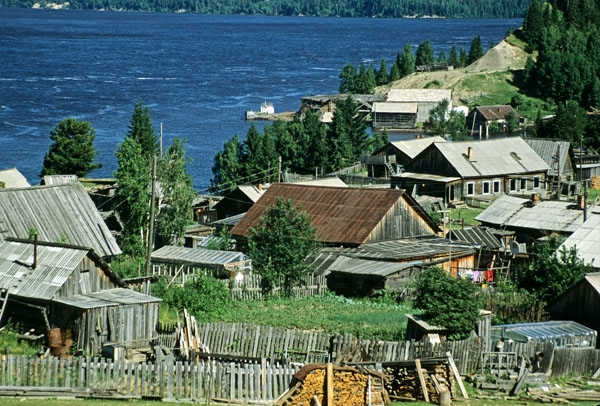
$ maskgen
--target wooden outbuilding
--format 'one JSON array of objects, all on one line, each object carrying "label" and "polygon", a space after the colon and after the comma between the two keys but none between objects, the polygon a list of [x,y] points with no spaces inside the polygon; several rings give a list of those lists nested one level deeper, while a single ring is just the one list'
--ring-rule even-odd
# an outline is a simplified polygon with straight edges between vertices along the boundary
[{"label": "wooden outbuilding", "polygon": [[381,241],[421,235],[433,235],[439,233],[439,228],[433,220],[416,202],[412,197],[403,190],[397,189],[378,189],[311,186],[296,184],[273,184],[230,232],[243,247],[252,227],[256,227],[267,209],[276,204],[278,198],[290,199],[296,208],[306,213],[316,231],[320,240],[327,246],[355,247],[368,242]]},{"label": "wooden outbuilding", "polygon": [[31,187],[31,186],[25,177],[17,168],[9,168],[11,169],[0,170],[0,189],[7,188],[18,188]]},{"label": "wooden outbuilding", "polygon": [[516,125],[520,126],[524,123],[524,119],[509,105],[495,105],[493,106],[476,106],[467,116],[467,121],[466,119],[467,128],[471,131],[473,136],[477,136],[480,138],[488,138],[490,134],[490,125],[495,124],[499,132],[507,132],[507,121],[511,114],[518,121]]},{"label": "wooden outbuilding", "polygon": [[552,302],[547,307],[547,309],[553,319],[572,320],[576,321],[597,331],[600,331],[600,312],[596,311],[591,311],[591,309],[600,309],[600,272],[596,272],[587,274],[561,294]]},{"label": "wooden outbuilding", "polygon": [[92,249],[74,246],[9,239],[0,243],[0,290],[2,294],[2,313],[0,319],[3,323],[10,322],[24,330],[43,336],[48,334],[48,345],[59,355],[64,354],[74,342],[76,350],[98,355],[105,343],[113,343],[132,348],[149,347],[151,340],[155,338],[155,327],[158,320],[160,299],[127,289],[125,284]]}]

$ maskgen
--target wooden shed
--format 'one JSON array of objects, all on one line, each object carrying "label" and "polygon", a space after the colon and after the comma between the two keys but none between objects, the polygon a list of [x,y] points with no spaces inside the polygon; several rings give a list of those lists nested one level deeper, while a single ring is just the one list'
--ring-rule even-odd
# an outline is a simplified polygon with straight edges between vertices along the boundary
[{"label": "wooden shed", "polygon": [[600,272],[595,272],[587,274],[561,294],[552,302],[547,307],[547,309],[553,319],[573,320],[592,328],[597,331],[600,331],[600,312],[590,310],[592,309],[600,309]]},{"label": "wooden shed", "polygon": [[65,351],[74,341],[77,350],[97,354],[106,342],[119,343],[128,347],[147,347],[153,338],[158,316],[160,299],[130,290],[95,252],[87,248],[60,244],[42,243],[20,240],[9,239],[0,243],[0,288],[4,305],[0,317],[1,322],[10,321],[27,331],[33,330],[36,334],[45,335],[49,332],[59,332],[58,337],[49,335],[49,345]]},{"label": "wooden shed", "polygon": [[152,269],[152,275],[165,277],[176,280],[182,284],[196,275],[206,275],[207,273],[220,279],[240,278],[252,271],[251,259],[241,252],[229,251],[212,250],[200,248],[193,248],[173,246],[165,246],[155,251],[151,255]]},{"label": "wooden shed", "polygon": [[355,247],[368,242],[380,241],[420,235],[431,235],[439,233],[439,227],[411,196],[403,190],[395,189],[377,189],[311,186],[296,184],[273,184],[237,224],[231,231],[232,236],[240,243],[244,245],[252,227],[256,227],[267,209],[275,204],[278,198],[290,199],[295,207],[307,214],[317,231],[318,237],[325,245],[336,246]]}]

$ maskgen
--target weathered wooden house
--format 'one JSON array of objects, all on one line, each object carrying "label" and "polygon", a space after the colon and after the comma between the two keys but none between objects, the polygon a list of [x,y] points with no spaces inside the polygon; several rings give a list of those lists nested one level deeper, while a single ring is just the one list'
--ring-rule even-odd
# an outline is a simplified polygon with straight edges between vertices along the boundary
[{"label": "weathered wooden house", "polygon": [[523,118],[509,105],[495,105],[493,106],[476,106],[467,116],[466,124],[473,137],[488,138],[490,134],[490,128],[495,125],[499,132],[507,132],[507,120],[512,114],[517,121],[517,125],[519,126],[523,124]]},{"label": "weathered wooden house", "polygon": [[403,172],[407,165],[420,153],[433,142],[447,142],[444,138],[437,136],[432,137],[422,137],[409,140],[397,141],[390,142],[372,154],[360,158],[362,162],[367,165],[369,176],[376,177],[386,177]]},{"label": "weathered wooden house", "polygon": [[369,115],[372,110],[374,102],[384,100],[386,96],[370,94],[363,95],[355,94],[333,94],[331,95],[316,95],[304,97],[301,100],[300,115],[303,116],[308,111],[318,114],[323,122],[328,122],[335,111],[336,105],[339,101],[344,100],[349,96],[359,105],[359,113],[365,116]]},{"label": "weathered wooden house", "polygon": [[269,185],[260,185],[240,185],[234,190],[214,205],[214,210],[216,210],[217,216],[216,220],[220,220],[247,212],[259,199]]},{"label": "weathered wooden house", "polygon": [[267,208],[276,204],[278,198],[290,199],[296,208],[306,213],[316,230],[320,240],[327,246],[355,247],[368,242],[380,241],[422,235],[433,235],[439,233],[439,227],[408,193],[399,189],[375,189],[311,186],[295,184],[273,184],[235,226],[231,231],[232,236],[238,241],[239,246],[244,246],[250,233],[250,229],[258,225]]},{"label": "weathered wooden house", "polygon": [[533,193],[543,193],[547,174],[549,168],[546,162],[519,136],[494,140],[432,143],[413,159],[407,168],[407,172],[391,176],[391,186],[414,191],[418,194],[429,195],[443,198],[446,203],[471,199],[490,200],[503,194],[531,195]]},{"label": "weathered wooden house", "polygon": [[9,239],[0,243],[0,290],[2,294],[2,309],[0,317],[3,324],[10,322],[24,330],[44,336],[48,333],[49,345],[57,355],[64,354],[74,342],[77,350],[95,354],[100,352],[104,344],[113,343],[132,348],[149,347],[151,340],[155,338],[155,327],[158,320],[160,299],[127,289],[125,285],[103,260],[92,249],[63,244],[37,243],[30,241]]},{"label": "weathered wooden house", "polygon": [[600,308],[600,272],[595,272],[584,275],[581,279],[571,286],[546,307],[552,318],[560,320],[573,320],[600,332],[600,312],[594,310]]},{"label": "weathered wooden house", "polygon": [[159,276],[164,276],[172,280],[176,280],[182,284],[196,275],[204,275],[209,274],[215,277],[223,279],[242,277],[252,271],[251,259],[241,252],[229,251],[211,250],[199,248],[194,248],[171,246],[165,246],[151,253],[152,275]]},{"label": "weathered wooden house", "polygon": [[600,269],[600,212],[592,212],[584,222],[563,242],[558,250],[567,249],[576,248],[578,258],[582,260],[584,264]]},{"label": "weathered wooden house", "polygon": [[573,187],[575,182],[571,154],[570,141],[538,138],[526,138],[524,139],[541,158],[548,164],[549,168],[547,176],[547,183],[546,188],[550,194],[559,197],[559,193],[563,195],[570,195],[574,192]]},{"label": "weathered wooden house", "polygon": [[8,189],[0,189],[0,239],[9,237],[25,239],[36,233],[39,241],[50,242],[62,242],[92,249],[97,255],[106,260],[122,252],[115,239],[83,186],[78,182],[72,182],[58,185]]},{"label": "weathered wooden house", "polygon": [[15,168],[9,168],[11,169],[0,170],[0,189],[9,188],[22,188],[31,186],[25,177]]},{"label": "weathered wooden house", "polygon": [[[448,108],[452,108],[452,90],[448,89],[407,89],[396,88],[388,90],[386,103],[395,103],[407,105],[407,108],[402,110],[407,110],[408,106],[412,104],[416,104],[416,110],[413,114],[414,123],[424,123],[429,120],[429,114],[430,110],[436,107],[441,101],[446,100],[449,102]],[[387,113],[398,116],[407,114],[406,112],[400,111],[396,113],[390,111]]]},{"label": "weathered wooden house", "polygon": [[535,194],[530,200],[506,195],[500,197],[474,218],[485,226],[498,229],[514,231],[518,242],[530,244],[533,240],[555,234],[566,236],[570,235],[580,227],[583,222],[584,211],[582,206],[571,202],[554,200],[540,200]]}]

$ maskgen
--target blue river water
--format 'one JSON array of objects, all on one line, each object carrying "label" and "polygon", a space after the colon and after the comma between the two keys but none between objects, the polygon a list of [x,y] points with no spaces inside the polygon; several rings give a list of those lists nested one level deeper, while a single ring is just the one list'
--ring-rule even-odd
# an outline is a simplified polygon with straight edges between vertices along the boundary
[{"label": "blue river water", "polygon": [[[272,102],[277,112],[298,110],[303,96],[337,93],[339,73],[346,64],[372,63],[378,69],[382,58],[387,60],[388,69],[407,43],[415,48],[426,39],[430,41],[436,54],[443,50],[447,56],[452,45],[468,52],[472,38],[479,35],[485,50],[499,42],[509,30],[519,28],[522,19],[476,20],[427,19],[366,19],[206,15],[19,9],[0,8],[0,170],[15,167],[25,175],[31,184],[37,184],[45,155],[51,142],[49,133],[63,118],[72,117],[90,122],[96,131],[97,160],[103,167],[90,173],[89,177],[111,177],[117,166],[115,151],[127,132],[136,100],[148,106],[155,128],[159,133],[161,125],[165,149],[175,136],[187,140],[187,152],[192,161],[188,169],[198,192],[205,193],[212,176],[213,157],[235,133],[243,140],[251,124],[244,119],[244,111],[251,109],[257,110],[264,101]],[[261,129],[265,122],[256,122]]]}]

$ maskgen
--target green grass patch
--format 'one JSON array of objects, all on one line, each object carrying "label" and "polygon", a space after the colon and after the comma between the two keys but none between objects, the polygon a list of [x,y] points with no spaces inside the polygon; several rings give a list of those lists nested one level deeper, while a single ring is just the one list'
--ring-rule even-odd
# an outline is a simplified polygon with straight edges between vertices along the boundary
[{"label": "green grass patch", "polygon": [[329,333],[348,333],[365,338],[375,338],[385,340],[403,340],[406,328],[406,314],[414,312],[409,306],[397,304],[390,300],[360,299],[349,299],[330,294],[317,297],[298,299],[274,299],[262,301],[233,301],[227,309],[223,311],[219,318],[210,321],[235,322],[242,322],[288,329],[309,330],[321,331]]},{"label": "green grass patch", "polygon": [[450,209],[449,216],[450,222],[449,229],[457,229],[462,228],[464,223],[464,227],[470,227],[477,226],[481,224],[479,221],[475,220],[475,217],[481,213],[486,207],[476,208],[478,207],[468,207],[462,208]]}]

